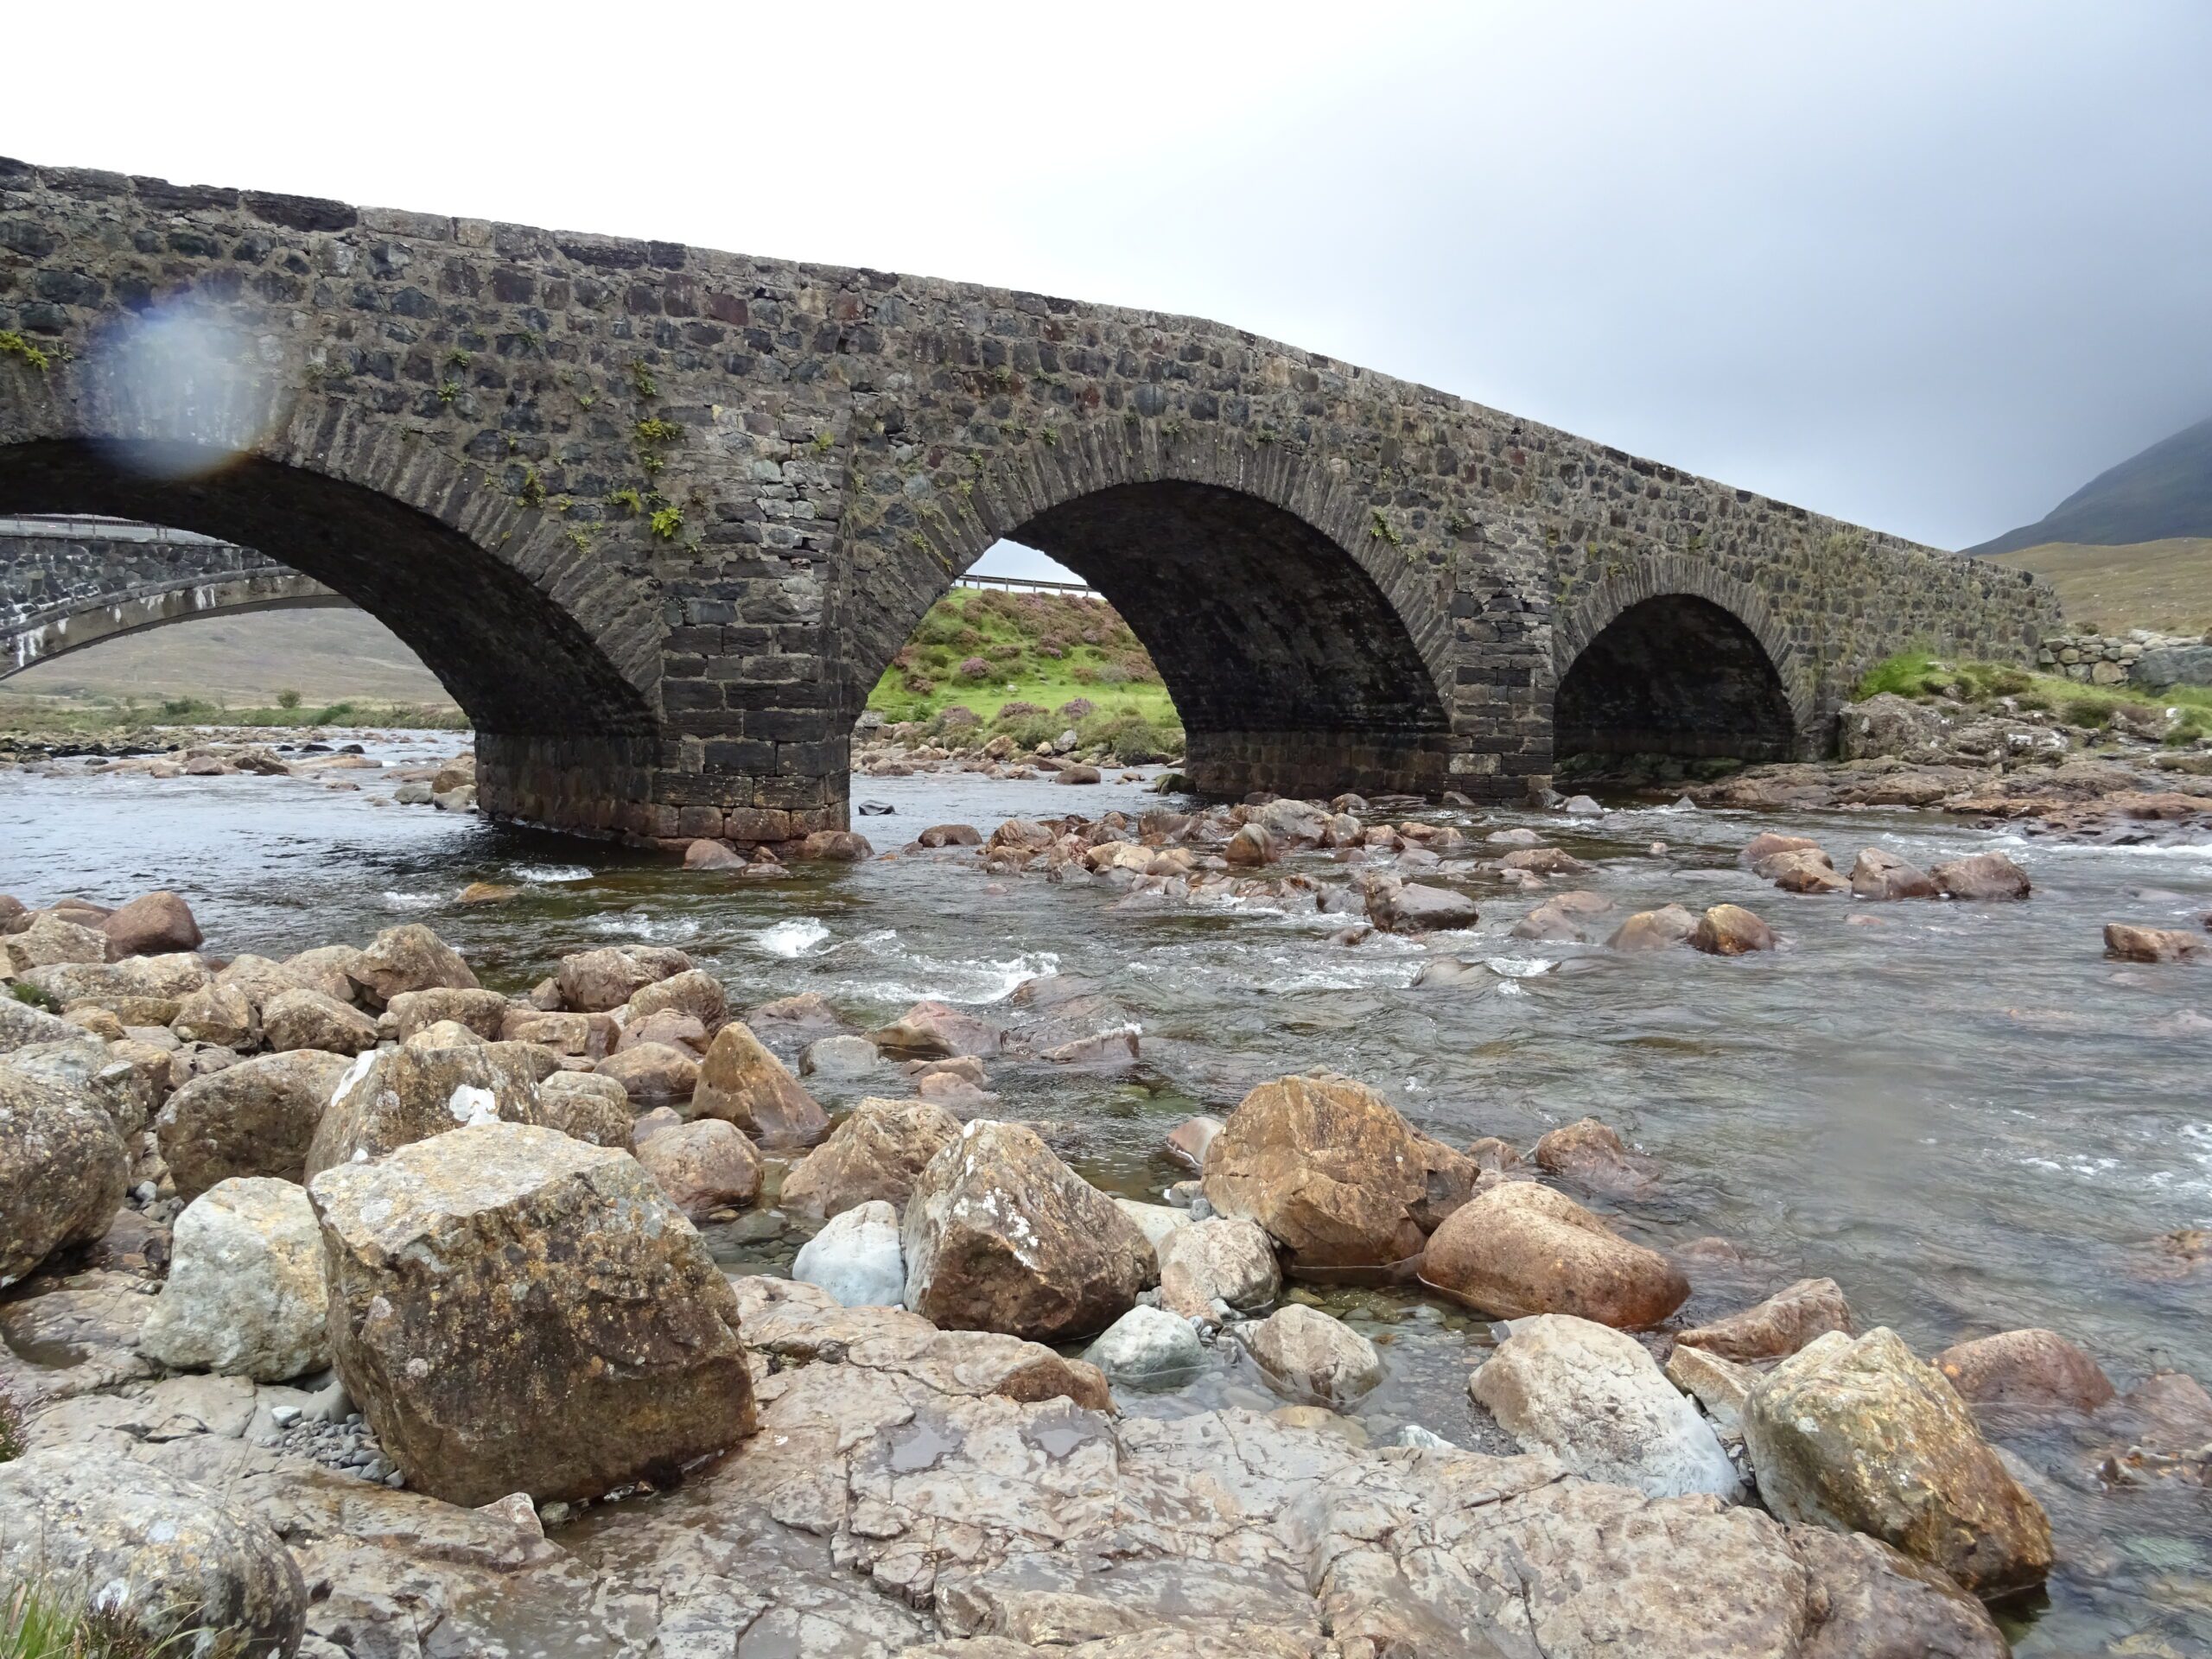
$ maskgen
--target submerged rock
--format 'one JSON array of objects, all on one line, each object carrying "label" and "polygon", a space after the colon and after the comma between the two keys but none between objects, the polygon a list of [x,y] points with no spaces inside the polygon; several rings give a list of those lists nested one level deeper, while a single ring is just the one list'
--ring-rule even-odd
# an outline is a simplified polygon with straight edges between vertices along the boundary
[{"label": "submerged rock", "polygon": [[2047,1329],[2025,1327],[1955,1344],[1935,1357],[1934,1366],[1970,1405],[2020,1412],[2094,1412],[2115,1398],[2114,1386],[2093,1358],[2073,1343]]},{"label": "submerged rock", "polygon": [[532,1126],[488,1122],[402,1147],[382,1159],[327,1170],[310,1185],[329,1266],[331,1346],[338,1373],[410,1485],[456,1504],[478,1505],[522,1491],[541,1502],[593,1497],[626,1482],[667,1473],[753,1432],[755,1407],[734,1296],[702,1243],[632,1157]]},{"label": "submerged rock", "polygon": [[1158,1307],[1137,1306],[1126,1312],[1087,1349],[1083,1357],[1116,1383],[1140,1389],[1174,1388],[1190,1380],[1206,1366],[1206,1352],[1189,1319]]},{"label": "submerged rock", "polygon": [[1629,917],[1607,940],[1608,948],[1628,952],[1644,952],[1662,950],[1687,944],[1698,927],[1698,918],[1685,907],[1671,904],[1657,909],[1636,912]]},{"label": "submerged rock", "polygon": [[1916,1358],[1892,1331],[1878,1328],[1857,1339],[1833,1332],[1781,1363],[1753,1389],[1744,1415],[1745,1437],[1764,1499],[1775,1514],[1788,1520],[1866,1534],[1945,1572],[1968,1591],[1990,1598],[2040,1584],[2053,1560],[2049,1520],[1981,1436],[1963,1402],[1937,1370]]},{"label": "submerged rock", "polygon": [[2107,925],[2103,931],[2106,957],[2111,960],[2150,963],[2212,960],[2212,938],[2179,930],[2161,929],[2114,923]]},{"label": "submerged rock", "polygon": [[1004,1033],[988,1021],[933,1000],[916,1003],[895,1021],[872,1034],[880,1052],[899,1059],[927,1059],[965,1056],[989,1058],[1001,1052]]},{"label": "submerged rock", "polygon": [[156,1362],[176,1370],[206,1370],[278,1382],[328,1365],[322,1253],[318,1224],[305,1191],[294,1182],[261,1176],[226,1179],[188,1205],[174,1225],[170,1271],[141,1333],[140,1349]]},{"label": "submerged rock", "polygon": [[1780,1358],[1800,1351],[1817,1337],[1834,1331],[1849,1335],[1853,1328],[1850,1311],[1840,1287],[1832,1279],[1802,1279],[1748,1310],[1678,1333],[1676,1342],[1738,1362]]},{"label": "submerged rock", "polygon": [[1563,1194],[1530,1181],[1508,1181],[1491,1188],[1450,1217],[1430,1241],[1421,1268],[1422,1281],[1490,1314],[1511,1319],[1538,1313],[1566,1313],[1624,1329],[1646,1328],[1662,1322],[1687,1300],[1689,1287],[1681,1272],[1658,1253],[1618,1236],[1596,1217]]},{"label": "submerged rock", "polygon": [[1743,1483],[1713,1430],[1637,1340],[1607,1326],[1570,1316],[1545,1315],[1514,1322],[1511,1335],[1473,1375],[1469,1391],[1527,1451],[1548,1451],[1577,1475],[1630,1487],[1653,1497],[1681,1497],[1700,1492],[1730,1500],[1739,1495]]},{"label": "submerged rock", "polygon": [[1291,1303],[1261,1321],[1236,1327],[1236,1338],[1270,1381],[1295,1396],[1337,1406],[1346,1404],[1371,1390],[1383,1378],[1382,1358],[1372,1343],[1328,1314],[1301,1303]]},{"label": "submerged rock", "polygon": [[922,1171],[906,1211],[902,1230],[907,1306],[943,1327],[1001,1332],[1039,1340],[1065,1340],[1100,1332],[1133,1306],[1141,1287],[1157,1274],[1156,1256],[1142,1233],[1109,1198],[1071,1171],[1033,1131],[1019,1124],[971,1122]]}]

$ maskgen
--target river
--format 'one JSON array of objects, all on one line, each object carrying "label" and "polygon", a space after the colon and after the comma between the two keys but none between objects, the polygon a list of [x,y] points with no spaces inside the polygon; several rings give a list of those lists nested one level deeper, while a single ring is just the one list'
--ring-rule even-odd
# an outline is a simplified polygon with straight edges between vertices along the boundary
[{"label": "river", "polygon": [[[626,940],[679,945],[726,980],[734,1007],[815,990],[863,1029],[926,995],[988,1008],[1027,977],[1054,971],[1096,979],[1141,1025],[1144,1062],[1135,1076],[1099,1078],[1003,1061],[992,1072],[1004,1116],[1049,1121],[1080,1171],[1111,1192],[1151,1198],[1181,1173],[1159,1154],[1162,1134],[1193,1109],[1225,1113],[1255,1082],[1323,1065],[1370,1082],[1420,1126],[1457,1143],[1493,1134],[1519,1143],[1588,1114],[1611,1123],[1664,1172],[1649,1195],[1610,1206],[1622,1231],[1665,1249],[1716,1234],[1744,1252],[1743,1266],[1694,1271],[1691,1319],[1722,1314],[1802,1274],[1836,1278],[1863,1327],[1891,1325],[1922,1354],[2002,1328],[2048,1325],[2089,1349],[2124,1391],[2158,1368],[2212,1377],[2212,1278],[2180,1270],[2155,1241],[2212,1219],[2212,969],[2123,966],[2103,960],[2099,930],[2109,919],[2190,928],[2212,905],[2212,849],[2060,846],[1902,810],[1789,816],[1637,806],[1582,822],[1518,810],[1422,814],[1483,831],[1527,823],[1599,868],[1583,884],[1629,908],[1733,900],[1758,910],[1783,938],[1778,953],[1731,960],[1516,942],[1506,930],[1535,899],[1484,885],[1484,922],[1448,947],[1486,970],[1453,987],[1409,988],[1428,947],[1379,935],[1351,947],[1330,942],[1344,918],[1268,903],[1200,910],[1132,901],[1108,885],[986,875],[971,850],[817,868],[766,884],[687,874],[662,859],[421,809],[373,804],[374,772],[340,774],[359,793],[293,779],[105,777],[75,763],[0,774],[0,887],[36,905],[73,893],[110,903],[162,886],[188,899],[216,952],[284,954],[422,920],[463,950],[488,987],[524,990],[568,950]],[[2141,1654],[2212,1651],[2212,1494],[2174,1478],[2108,1492],[2095,1478],[2092,1431],[2007,1434],[2055,1519],[2062,1562],[2045,1603],[2011,1616],[2021,1654],[2078,1653],[2141,1634]],[[1999,848],[2028,868],[2037,890],[2024,905],[1868,904],[1778,893],[1734,864],[1736,849],[1762,829],[1817,836],[1843,868],[1859,846],[1880,846],[1919,862]],[[1473,1444],[1465,1380],[1488,1331],[1460,1313],[1405,1293],[1325,1287],[1319,1300],[1385,1343],[1391,1379],[1353,1411],[1379,1436],[1409,1421]],[[855,821],[881,852],[928,825],[1155,804],[1132,785],[1078,789],[956,774],[855,780],[855,796],[894,810]],[[797,1240],[755,1217],[714,1240],[733,1265],[786,1262]],[[1229,1370],[1137,1410],[1268,1400],[1253,1376]],[[396,761],[451,752],[452,739],[372,741],[371,753]],[[454,896],[475,880],[520,886],[512,902],[461,908]],[[1294,863],[1338,878],[1326,853]]]}]

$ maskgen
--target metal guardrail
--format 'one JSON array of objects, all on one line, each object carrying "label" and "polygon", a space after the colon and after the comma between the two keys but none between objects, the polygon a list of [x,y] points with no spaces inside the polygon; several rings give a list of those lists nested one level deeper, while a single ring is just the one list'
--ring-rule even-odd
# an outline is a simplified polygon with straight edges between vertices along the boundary
[{"label": "metal guardrail", "polygon": [[136,521],[94,517],[29,516],[11,518],[0,517],[0,536],[200,545],[224,544],[222,538]]},{"label": "metal guardrail", "polygon": [[1080,582],[1066,582],[1045,580],[971,575],[957,578],[956,586],[1014,592],[1061,593],[1086,597],[1103,597],[1096,589]]}]

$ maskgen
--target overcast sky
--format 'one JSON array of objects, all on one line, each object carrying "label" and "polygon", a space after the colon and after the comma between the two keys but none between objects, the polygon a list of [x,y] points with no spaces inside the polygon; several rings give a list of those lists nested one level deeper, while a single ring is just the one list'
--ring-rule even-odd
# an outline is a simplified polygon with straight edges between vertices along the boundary
[{"label": "overcast sky", "polygon": [[1805,505],[1949,547],[2038,518],[2092,474],[2212,410],[2212,6],[2196,0],[1969,4],[1291,4],[745,5],[267,7],[213,3],[101,8],[91,59],[76,71],[11,74],[0,109],[0,154],[924,273],[1205,315],[1435,386]]}]

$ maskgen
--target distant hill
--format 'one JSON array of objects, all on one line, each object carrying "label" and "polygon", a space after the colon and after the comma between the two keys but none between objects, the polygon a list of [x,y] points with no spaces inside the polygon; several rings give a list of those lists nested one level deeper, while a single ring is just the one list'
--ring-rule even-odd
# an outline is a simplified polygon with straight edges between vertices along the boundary
[{"label": "distant hill", "polygon": [[410,649],[384,626],[365,613],[346,608],[247,613],[180,623],[114,639],[34,666],[0,683],[0,692],[35,696],[154,699],[191,696],[235,707],[268,706],[283,690],[298,690],[311,706],[345,700],[423,707],[452,707],[452,698]]},{"label": "distant hill", "polygon": [[2179,634],[2212,632],[2212,537],[2167,538],[2119,546],[2050,542],[1992,556],[1992,563],[2044,575],[2056,587],[2065,618],[2070,625],[2110,632],[2141,626]]},{"label": "distant hill", "polygon": [[2014,530],[1965,551],[1973,556],[1995,555],[2056,543],[2112,547],[2187,538],[2212,537],[2212,417],[2155,444],[2091,480],[2040,521]]}]

